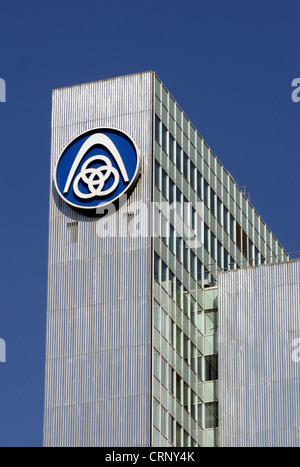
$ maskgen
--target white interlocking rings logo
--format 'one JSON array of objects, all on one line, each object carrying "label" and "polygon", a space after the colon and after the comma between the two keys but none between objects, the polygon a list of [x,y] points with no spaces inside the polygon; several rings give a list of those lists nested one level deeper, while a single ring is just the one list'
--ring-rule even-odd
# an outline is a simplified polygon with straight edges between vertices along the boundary
[{"label": "white interlocking rings logo", "polygon": [[[73,184],[73,191],[80,199],[88,199],[93,198],[96,196],[102,197],[110,194],[118,187],[120,180],[120,175],[118,170],[113,166],[111,161],[106,155],[96,155],[89,158],[83,165],[80,172],[76,177]],[[112,155],[121,173],[125,183],[129,181],[128,175],[122,159],[119,152],[114,144],[108,136],[99,133],[91,136],[87,139],[80,149],[76,157],[72,166],[64,189],[64,193],[68,192],[73,178],[80,163],[88,150],[97,145],[101,145],[108,149]],[[89,190],[89,193],[83,193],[79,188],[79,181],[85,182]],[[111,187],[103,191],[105,184],[112,174],[114,181]],[[105,165],[101,165],[97,168],[89,166],[96,161],[104,162]]]},{"label": "white interlocking rings logo", "polygon": [[[106,196],[110,194],[118,187],[120,180],[120,176],[118,170],[112,166],[112,164],[109,158],[103,155],[97,155],[88,159],[83,165],[80,173],[76,177],[73,184],[73,188],[74,192],[79,198],[86,199],[92,198],[96,196]],[[79,188],[79,183],[80,181],[84,182],[88,187],[90,193],[82,193]],[[105,190],[103,188],[106,182],[111,176],[112,174],[114,178],[114,181],[111,187]],[[104,162],[105,165],[102,165],[96,168],[88,166],[96,161]]]},{"label": "white interlocking rings logo", "polygon": [[65,148],[57,161],[54,173],[54,183],[60,197],[72,207],[84,210],[89,210],[93,214],[100,208],[107,206],[112,203],[116,204],[117,200],[122,198],[123,194],[129,193],[137,182],[140,172],[140,157],[139,152],[134,142],[129,135],[119,129],[108,127],[100,127],[83,132],[71,141]]}]

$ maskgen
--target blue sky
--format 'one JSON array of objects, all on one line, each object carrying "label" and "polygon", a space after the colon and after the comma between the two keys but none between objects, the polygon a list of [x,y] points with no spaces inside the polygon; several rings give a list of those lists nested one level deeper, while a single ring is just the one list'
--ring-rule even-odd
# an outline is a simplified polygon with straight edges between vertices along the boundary
[{"label": "blue sky", "polygon": [[299,191],[300,103],[291,101],[292,80],[300,76],[299,28],[300,0],[190,0],[182,1],[92,0],[79,1],[75,0],[13,0],[6,2],[0,2],[0,78],[5,79],[7,87],[7,103],[0,103],[0,149],[2,174],[0,188],[2,227],[0,231],[1,277],[0,338],[5,339],[7,347],[7,363],[0,363],[0,446],[42,446],[47,284],[48,216],[51,115],[51,89],[148,70],[154,70],[221,161],[240,186],[246,186],[251,195],[252,203],[288,252],[299,250]]}]

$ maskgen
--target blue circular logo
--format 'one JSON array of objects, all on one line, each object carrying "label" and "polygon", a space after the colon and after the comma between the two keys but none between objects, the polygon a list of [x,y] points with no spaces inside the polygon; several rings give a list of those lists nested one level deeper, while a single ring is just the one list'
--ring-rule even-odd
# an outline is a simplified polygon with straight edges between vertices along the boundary
[{"label": "blue circular logo", "polygon": [[65,148],[57,162],[54,178],[56,188],[61,197],[70,205],[76,208],[92,210],[102,207],[115,201],[132,187],[139,175],[139,158],[137,149],[134,143],[128,135],[121,131],[113,128],[96,128],[79,135]]}]

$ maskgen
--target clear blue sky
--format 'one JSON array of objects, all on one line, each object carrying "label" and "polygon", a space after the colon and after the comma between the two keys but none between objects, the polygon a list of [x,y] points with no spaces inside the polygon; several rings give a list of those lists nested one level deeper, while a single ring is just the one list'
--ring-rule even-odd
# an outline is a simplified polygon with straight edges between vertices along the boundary
[{"label": "clear blue sky", "polygon": [[0,4],[0,77],[7,81],[7,103],[0,103],[1,205],[1,292],[0,335],[7,343],[7,364],[0,363],[0,446],[42,446],[47,283],[48,216],[51,105],[51,92],[53,88],[143,71],[154,70],[239,185],[248,187],[252,203],[287,251],[300,250],[299,233],[299,189],[300,103],[291,101],[292,80],[300,76],[299,35],[300,0],[266,0],[154,0],[150,2],[133,0],[59,0],[2,0]]}]

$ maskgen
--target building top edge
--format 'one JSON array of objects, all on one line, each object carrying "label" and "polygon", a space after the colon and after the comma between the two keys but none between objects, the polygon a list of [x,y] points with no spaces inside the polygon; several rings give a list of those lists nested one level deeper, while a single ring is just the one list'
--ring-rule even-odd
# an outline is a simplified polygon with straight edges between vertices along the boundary
[{"label": "building top edge", "polygon": [[52,89],[52,93],[63,89],[69,89],[71,88],[83,86],[95,83],[99,83],[102,82],[115,80],[129,77],[141,75],[150,74],[157,76],[155,72],[153,70],[150,70],[146,71],[117,76],[98,80],[85,82],[83,83],[79,83],[67,86],[63,86],[56,88]]},{"label": "building top edge", "polygon": [[251,270],[260,268],[273,267],[291,264],[297,263],[299,262],[300,264],[300,258],[296,258],[298,259],[292,259],[288,261],[282,261],[275,263],[268,263],[261,265],[245,267],[237,269],[233,269],[229,271],[222,271],[217,274],[217,276],[221,276],[222,275],[236,273],[247,270]]}]

